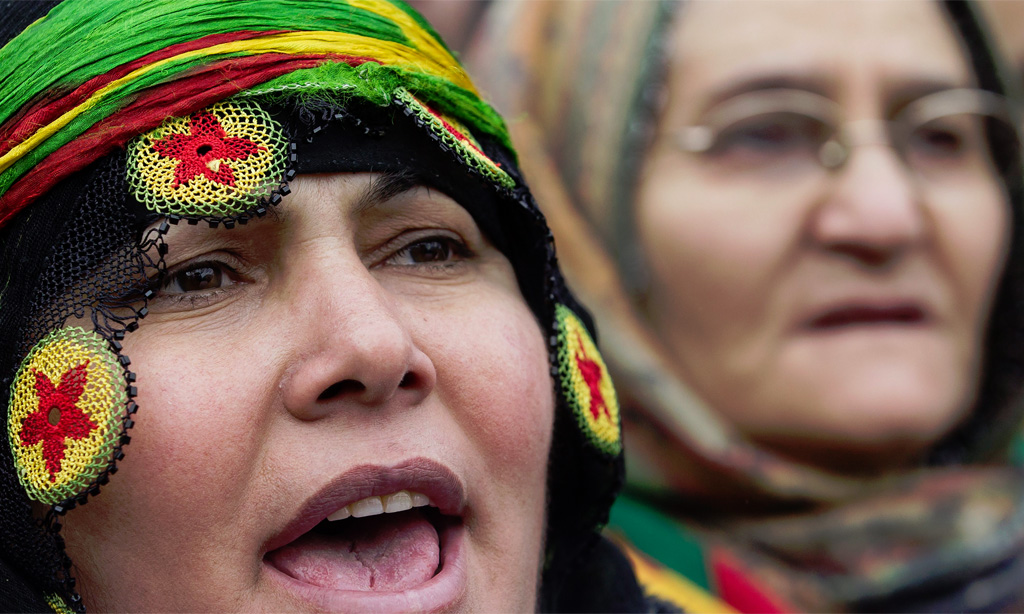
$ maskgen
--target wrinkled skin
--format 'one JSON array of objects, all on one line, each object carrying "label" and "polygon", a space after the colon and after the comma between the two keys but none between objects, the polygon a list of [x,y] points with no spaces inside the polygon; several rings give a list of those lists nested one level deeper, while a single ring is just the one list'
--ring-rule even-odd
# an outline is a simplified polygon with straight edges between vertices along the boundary
[{"label": "wrinkled skin", "polygon": [[[982,339],[996,281],[1003,266],[1008,234],[1008,200],[995,174],[967,186],[925,186],[914,178],[887,142],[858,146],[842,169],[810,182],[777,177],[749,181],[728,172],[727,165],[673,147],[673,133],[681,127],[699,125],[721,95],[781,86],[813,91],[839,103],[845,121],[888,119],[924,87],[971,87],[972,78],[965,56],[936,2],[703,2],[686,5],[671,34],[667,103],[641,179],[635,218],[651,279],[647,307],[654,328],[663,335],[679,374],[716,410],[747,434],[793,457],[843,471],[882,471],[918,461],[926,448],[967,416],[976,391]],[[842,302],[912,303],[928,314],[919,325],[852,326],[824,334],[808,330],[807,323],[826,308]]]}]

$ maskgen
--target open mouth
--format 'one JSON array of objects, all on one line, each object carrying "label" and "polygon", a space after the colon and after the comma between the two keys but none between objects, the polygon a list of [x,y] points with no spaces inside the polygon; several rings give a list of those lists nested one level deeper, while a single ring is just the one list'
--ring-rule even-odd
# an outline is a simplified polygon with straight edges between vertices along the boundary
[{"label": "open mouth", "polygon": [[266,554],[265,559],[278,570],[304,583],[335,591],[404,591],[426,583],[442,571],[444,539],[447,530],[462,524],[459,517],[442,514],[424,494],[402,490],[383,496],[371,496],[341,507],[297,539]]},{"label": "open mouth", "polygon": [[366,465],[354,467],[325,485],[302,505],[293,519],[263,546],[262,563],[270,579],[288,592],[320,610],[374,612],[413,611],[434,611],[456,608],[467,594],[467,519],[473,516],[460,479],[446,466],[426,458],[413,458],[392,466]]},{"label": "open mouth", "polygon": [[810,320],[808,327],[812,330],[819,331],[833,331],[862,326],[919,326],[925,324],[929,321],[928,313],[919,305],[909,303],[885,306],[849,305],[826,311]]}]

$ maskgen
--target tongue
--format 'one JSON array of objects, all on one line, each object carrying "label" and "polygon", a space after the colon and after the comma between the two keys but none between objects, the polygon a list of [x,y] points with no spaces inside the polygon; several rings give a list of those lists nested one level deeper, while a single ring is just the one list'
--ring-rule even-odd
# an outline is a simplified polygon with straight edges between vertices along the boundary
[{"label": "tongue", "polygon": [[359,519],[350,518],[332,523],[327,530],[319,528],[306,534],[297,540],[268,554],[269,562],[282,571],[306,583],[337,590],[382,591],[400,591],[420,585],[433,577],[439,565],[439,539],[435,529],[418,511],[382,515]]}]

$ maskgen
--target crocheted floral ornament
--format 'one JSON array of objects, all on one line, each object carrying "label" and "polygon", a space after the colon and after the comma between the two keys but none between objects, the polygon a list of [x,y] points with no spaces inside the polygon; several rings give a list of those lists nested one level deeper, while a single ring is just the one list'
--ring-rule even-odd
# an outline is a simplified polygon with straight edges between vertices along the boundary
[{"label": "crocheted floral ornament", "polygon": [[74,614],[74,610],[66,604],[66,602],[58,595],[54,593],[45,594],[45,600],[55,614]]},{"label": "crocheted floral ornament", "polygon": [[453,151],[469,166],[503,187],[510,189],[514,187],[514,180],[482,151],[479,144],[472,136],[469,130],[456,120],[433,109],[424,104],[403,88],[399,88],[394,94],[395,98],[406,107],[408,111],[419,119],[421,124],[427,127],[443,144]]},{"label": "crocheted floral ornament", "polygon": [[602,358],[584,324],[574,312],[566,306],[558,304],[556,308],[556,318],[559,332],[557,358],[561,387],[564,395],[574,412],[579,426],[591,443],[600,450],[615,456],[621,451],[619,408],[614,387]]},{"label": "crocheted floral ornament", "polygon": [[133,140],[128,147],[128,178],[133,194],[151,210],[164,214],[223,216],[244,212],[272,193],[280,184],[286,167],[288,144],[278,123],[263,109],[251,101],[239,100],[221,102],[188,117],[168,119],[158,128]]},{"label": "crocheted floral ornament", "polygon": [[19,478],[31,499],[54,505],[84,492],[108,466],[121,430],[127,400],[125,375],[121,365],[102,337],[77,327],[55,330],[34,346],[22,363],[14,379],[8,414],[8,434]]}]

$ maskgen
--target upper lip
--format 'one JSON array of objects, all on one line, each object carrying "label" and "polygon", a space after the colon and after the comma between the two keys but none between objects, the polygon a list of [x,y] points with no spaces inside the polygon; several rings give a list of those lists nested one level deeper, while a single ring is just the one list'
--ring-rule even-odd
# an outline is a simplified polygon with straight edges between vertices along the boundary
[{"label": "upper lip", "polygon": [[927,302],[917,298],[909,298],[901,296],[870,297],[866,296],[857,296],[828,301],[821,305],[805,311],[808,315],[800,320],[804,329],[821,330],[853,324],[925,324],[934,319],[934,311]]},{"label": "upper lip", "polygon": [[288,544],[311,530],[331,513],[344,506],[367,497],[390,494],[400,490],[410,490],[425,494],[443,515],[463,516],[466,504],[464,487],[459,479],[451,469],[435,461],[425,458],[413,458],[391,466],[363,465],[355,467],[336,477],[305,501],[291,521],[278,533],[266,543],[263,552],[270,552]]}]

